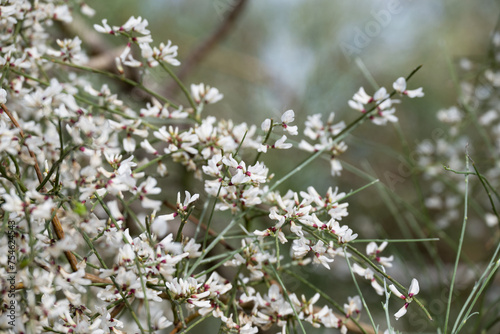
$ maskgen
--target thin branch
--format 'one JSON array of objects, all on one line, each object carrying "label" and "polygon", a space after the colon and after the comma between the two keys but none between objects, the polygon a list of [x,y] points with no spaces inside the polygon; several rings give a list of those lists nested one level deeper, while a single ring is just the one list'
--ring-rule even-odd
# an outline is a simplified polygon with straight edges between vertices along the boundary
[{"label": "thin branch", "polygon": [[[196,225],[201,227],[202,229],[206,231],[207,230],[207,226],[199,221],[197,218],[190,215],[188,219],[188,221],[190,221]],[[230,245],[224,240],[220,240],[220,244],[229,250],[234,250],[234,247]],[[163,204],[174,211],[178,210],[177,209],[174,205],[165,200],[164,199]],[[215,237],[219,234],[217,232],[209,228],[208,229],[208,234],[213,237]]]},{"label": "thin branch", "polygon": [[[230,13],[226,16],[219,26],[215,29],[213,33],[193,50],[187,58],[182,64],[177,75],[178,78],[182,81],[188,74],[194,68],[211,52],[213,48],[225,38],[243,12],[247,0],[240,0],[232,9]],[[166,90],[171,93],[174,92],[179,88],[174,81]]]}]

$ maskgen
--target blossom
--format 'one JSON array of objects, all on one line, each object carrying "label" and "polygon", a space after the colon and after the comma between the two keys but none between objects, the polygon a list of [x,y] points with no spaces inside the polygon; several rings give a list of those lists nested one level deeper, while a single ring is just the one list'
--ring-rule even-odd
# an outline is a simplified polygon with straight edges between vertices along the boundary
[{"label": "blossom", "polygon": [[408,296],[403,295],[392,283],[389,287],[389,288],[393,294],[402,299],[406,301],[403,307],[394,315],[397,321],[400,317],[401,317],[407,313],[407,309],[409,305],[413,299],[414,296],[419,293],[419,284],[418,282],[414,277],[411,282],[410,286],[408,290]]},{"label": "blossom", "polygon": [[403,95],[406,95],[411,98],[419,97],[423,97],[424,95],[423,90],[421,87],[417,89],[413,90],[407,90],[406,87],[406,80],[404,77],[400,77],[393,83],[393,87],[396,91],[397,92]]},{"label": "blossom", "polygon": [[89,17],[93,17],[94,16],[96,11],[85,3],[81,3],[80,6],[81,13]]},{"label": "blossom", "polygon": [[268,132],[270,130],[272,122],[271,123],[271,119],[266,119],[262,122],[261,127],[261,129],[266,132]]},{"label": "blossom", "polygon": [[115,26],[114,25],[113,30],[118,31],[124,31],[129,32],[134,31],[144,35],[149,35],[150,31],[146,28],[148,25],[148,21],[145,19],[141,19],[143,18],[139,16],[137,18],[133,16],[128,19],[126,23],[119,27]]},{"label": "blossom", "polygon": [[50,50],[52,49],[47,50],[47,54],[57,57],[61,57],[64,61],[75,62],[77,63],[84,59],[84,57],[81,53],[81,41],[77,35],[74,39],[65,39],[63,40],[57,39],[57,43],[61,49],[60,51]]},{"label": "blossom", "polygon": [[177,195],[177,208],[181,210],[185,211],[187,210],[189,205],[193,203],[199,198],[199,194],[195,194],[191,196],[191,194],[187,191],[185,191],[185,199],[183,203],[181,202],[180,195],[180,191]]},{"label": "blossom", "polygon": [[398,118],[394,115],[395,111],[391,104],[399,102],[398,100],[392,100],[385,87],[381,87],[375,92],[373,97],[369,96],[362,87],[358,91],[348,103],[351,108],[364,113],[368,112],[368,111],[365,105],[372,103],[376,104],[370,110],[375,109],[376,113],[374,112],[369,115],[372,122],[378,125],[384,125],[388,122],[398,122]]},{"label": "blossom", "polygon": [[361,299],[358,295],[353,297],[348,297],[348,304],[344,304],[343,306],[346,317],[350,317],[355,314],[359,314],[362,308],[362,304]]},{"label": "blossom", "polygon": [[180,66],[180,61],[176,59],[178,52],[178,46],[172,44],[172,43],[169,39],[167,44],[162,43],[157,47],[151,47],[149,43],[142,43],[139,45],[141,50],[141,54],[143,58],[146,58],[150,67],[155,67],[159,65],[159,61],[163,61],[171,65],[176,66]]},{"label": "blossom", "polygon": [[215,103],[219,101],[223,98],[223,94],[221,94],[217,88],[201,83],[197,85],[191,83],[191,94],[194,99],[196,103],[206,103],[211,104]]},{"label": "blossom", "polygon": [[298,135],[298,130],[297,132],[298,127],[296,126],[290,126],[289,123],[293,122],[295,117],[294,111],[292,110],[288,110],[281,116],[282,126],[285,130],[286,131],[292,135]]},{"label": "blossom", "polygon": [[319,240],[316,245],[312,246],[311,250],[315,252],[315,256],[313,262],[322,264],[325,268],[330,269],[330,266],[327,264],[329,263],[334,261],[335,260],[331,258],[324,255],[327,251],[328,249],[324,245],[323,241]]},{"label": "blossom", "polygon": [[102,26],[95,24],[93,26],[95,30],[101,33],[115,34],[114,30],[107,24],[107,19],[103,19],[102,22]]},{"label": "blossom", "polygon": [[280,149],[287,149],[292,147],[293,145],[290,143],[285,143],[285,142],[287,138],[284,134],[280,139],[276,141],[274,145],[270,146],[273,148]]}]

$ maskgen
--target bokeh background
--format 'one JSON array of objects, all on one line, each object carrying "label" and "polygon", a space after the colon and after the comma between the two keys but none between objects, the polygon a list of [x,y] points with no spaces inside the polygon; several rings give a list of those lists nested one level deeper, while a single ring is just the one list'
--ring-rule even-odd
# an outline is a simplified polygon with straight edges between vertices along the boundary
[{"label": "bokeh background", "polygon": [[[283,0],[269,1],[255,0],[246,2],[227,34],[196,65],[191,67],[183,79],[186,84],[203,82],[218,88],[226,96],[222,101],[206,109],[206,114],[259,125],[267,117],[278,118],[285,110],[292,109],[296,112],[296,124],[302,125],[308,115],[336,113],[336,120],[352,121],[360,115],[348,107],[347,102],[362,85],[369,93],[374,91],[376,85],[391,88],[394,79],[408,74],[419,65],[424,65],[408,84],[410,88],[424,87],[425,98],[410,101],[406,98],[396,111],[410,152],[417,142],[430,138],[439,125],[435,122],[437,111],[455,104],[457,99],[456,70],[463,56],[479,60],[487,55],[491,32],[495,27],[500,9],[499,1],[417,0],[377,0],[331,1]],[[179,59],[182,63],[224,23],[224,18],[237,6],[238,0],[183,1],[179,0],[106,1],[88,0],[89,5],[98,11],[88,23],[100,23],[102,18],[108,18],[110,24],[119,25],[133,15],[147,18],[154,38],[157,42],[170,40],[179,47]],[[387,171],[398,174],[403,144],[394,126],[380,127],[366,123],[354,131],[347,141],[349,149],[340,159],[363,170],[387,183]],[[357,194],[350,204],[350,215],[345,222],[364,238],[381,237],[402,238],[402,232],[380,193],[373,188]],[[432,285],[432,280],[439,280],[430,263],[412,261],[412,254],[423,251],[419,245],[398,245],[387,248],[388,253],[401,253],[403,260],[397,260],[391,275],[408,284],[412,277],[426,276],[421,287],[434,304],[432,312],[439,317],[444,315],[445,300],[441,285]],[[347,170],[339,177],[330,177],[328,161],[318,161],[297,177],[290,180],[282,189],[304,190],[310,184],[323,193],[331,185],[347,192],[366,184],[367,180]],[[354,295],[355,291],[343,265],[338,261],[330,272],[319,268],[300,273],[322,288],[331,290],[340,301]],[[291,157],[284,152],[266,158],[266,164],[282,176],[305,158],[307,154]],[[416,315],[399,320],[395,325],[407,332],[435,332],[434,328],[421,321],[424,315],[415,308]],[[417,201],[415,185],[408,176],[395,184],[390,191],[409,202]],[[175,101],[186,102],[169,77],[161,73],[155,73],[156,90],[173,96]],[[467,249],[474,259],[474,242],[485,242],[488,229],[473,230],[473,238]],[[368,289],[364,296],[371,305],[380,305],[380,298]],[[442,246],[439,253],[447,262],[455,257],[452,250]],[[287,282],[297,287],[289,289],[310,293],[293,282]],[[212,333],[209,323],[198,332]],[[379,310],[372,310],[378,319],[384,319]],[[108,39],[110,49],[114,48],[115,39]],[[181,184],[185,180],[171,180]]]}]

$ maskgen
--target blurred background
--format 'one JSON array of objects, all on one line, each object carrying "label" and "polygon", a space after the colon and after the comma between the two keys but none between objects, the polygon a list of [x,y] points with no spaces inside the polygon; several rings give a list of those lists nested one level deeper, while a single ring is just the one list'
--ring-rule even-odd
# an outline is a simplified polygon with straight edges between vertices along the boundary
[{"label": "blurred background", "polygon": [[[346,103],[362,85],[370,95],[379,86],[390,88],[399,76],[406,76],[419,65],[424,65],[408,84],[410,89],[424,87],[425,97],[413,100],[405,99],[397,108],[400,129],[391,125],[380,127],[367,122],[356,129],[346,141],[349,148],[340,160],[364,170],[390,187],[392,194],[418,206],[416,185],[409,176],[393,181],[391,174],[397,175],[404,146],[398,131],[402,133],[408,144],[407,150],[413,151],[417,142],[432,138],[435,129],[447,131],[436,123],[436,113],[455,104],[458,94],[454,77],[456,68],[463,57],[479,60],[486,57],[490,43],[491,32],[495,27],[500,11],[499,1],[409,0],[308,1],[304,0],[249,1],[227,0],[184,1],[179,0],[107,1],[88,0],[88,4],[98,12],[89,23],[99,23],[105,17],[111,25],[119,25],[133,15],[147,18],[155,43],[170,40],[179,47],[179,59],[183,64],[221,28],[221,35],[208,49],[200,53],[200,59],[183,68],[177,68],[186,84],[203,82],[219,89],[225,96],[221,102],[206,108],[206,114],[259,125],[267,117],[278,119],[285,110],[294,109],[300,132],[307,115],[336,113],[336,121],[351,122],[359,116],[358,112],[350,109]],[[382,192],[372,187],[350,199],[350,216],[344,221],[364,239],[378,237],[403,238],[402,225],[394,218],[400,213],[391,211]],[[420,285],[434,304],[431,309],[439,324],[443,320],[446,299],[441,286],[431,284],[440,277],[423,256],[417,264],[411,261],[416,252],[424,252],[421,246],[398,244],[387,248],[386,254],[401,253],[403,260],[397,260],[391,274],[402,282],[410,282],[411,278],[425,276]],[[331,186],[346,192],[366,184],[368,179],[344,169],[342,177],[331,177],[328,161],[317,161],[298,177],[290,180],[282,189],[304,190],[311,184],[321,193]],[[339,301],[357,293],[342,288],[350,279],[339,259],[331,272],[319,268],[301,274],[322,288],[331,289]],[[406,332],[435,332],[434,327],[421,320],[425,317],[414,304],[416,314],[392,323]],[[166,74],[157,72],[155,90],[173,96],[173,100],[186,104],[185,99]],[[266,157],[265,163],[282,176],[309,155],[296,155],[295,164],[288,165],[281,163],[287,152]],[[474,230],[468,249],[472,258],[482,256],[474,253],[475,242],[487,242],[488,229],[482,224]],[[454,258],[454,251],[444,246],[438,246],[439,256],[443,258],[446,273],[448,261]],[[365,298],[373,305],[380,305],[380,298],[368,288]],[[460,217],[453,228],[447,232],[456,241]],[[372,310],[378,319],[385,319],[379,310]],[[227,15],[234,15],[234,20],[228,23]],[[335,333],[331,329],[322,333]],[[119,42],[110,38],[109,43]]]}]

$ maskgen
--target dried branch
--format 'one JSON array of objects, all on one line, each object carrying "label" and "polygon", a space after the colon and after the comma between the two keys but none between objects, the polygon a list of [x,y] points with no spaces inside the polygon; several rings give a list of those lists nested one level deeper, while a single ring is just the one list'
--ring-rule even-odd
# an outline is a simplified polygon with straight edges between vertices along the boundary
[{"label": "dried branch", "polygon": [[[193,68],[197,66],[212,50],[215,46],[223,40],[234,26],[237,20],[241,15],[247,0],[240,0],[233,8],[211,35],[195,48],[181,65],[181,66],[176,76],[181,80],[183,80]],[[174,82],[166,89],[170,93],[175,92],[178,88],[177,84]]]}]

